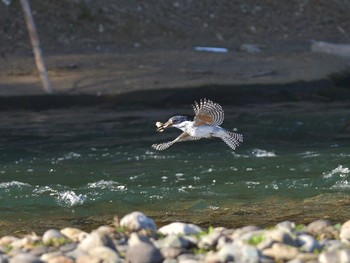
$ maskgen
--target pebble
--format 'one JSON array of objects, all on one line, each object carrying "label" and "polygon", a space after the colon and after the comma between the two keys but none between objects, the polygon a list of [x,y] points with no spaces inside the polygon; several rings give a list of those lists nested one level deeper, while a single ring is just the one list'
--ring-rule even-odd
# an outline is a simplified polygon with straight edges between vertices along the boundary
[{"label": "pebble", "polygon": [[48,244],[52,242],[56,242],[64,240],[68,238],[59,231],[54,229],[49,229],[51,230],[47,230],[42,237],[42,240],[44,244]]},{"label": "pebble", "polygon": [[203,231],[202,230],[201,228],[193,224],[189,224],[180,222],[173,222],[173,223],[166,225],[162,227],[158,230],[161,234],[166,235],[172,234],[181,235],[194,235],[198,234]]},{"label": "pebble", "polygon": [[159,263],[163,261],[163,257],[159,250],[153,245],[151,243],[140,241],[142,242],[140,242],[129,247],[126,254],[125,259],[126,262],[133,263]]},{"label": "pebble", "polygon": [[341,263],[350,262],[350,220],[341,225],[334,225],[328,220],[317,220],[305,226],[297,225],[290,221],[284,221],[265,229],[255,226],[246,226],[238,229],[212,228],[207,232],[197,225],[177,222],[164,226],[158,230],[152,219],[139,212],[134,212],[122,218],[120,226],[125,228],[102,226],[88,233],[76,228],[65,228],[61,230],[50,229],[45,232],[42,237],[32,234],[21,237],[9,236],[0,237],[0,263],[75,263],[120,263],[124,262],[129,263],[217,263],[236,262],[253,263],[257,262],[268,263],[278,262],[299,263],[330,263],[337,262]]}]

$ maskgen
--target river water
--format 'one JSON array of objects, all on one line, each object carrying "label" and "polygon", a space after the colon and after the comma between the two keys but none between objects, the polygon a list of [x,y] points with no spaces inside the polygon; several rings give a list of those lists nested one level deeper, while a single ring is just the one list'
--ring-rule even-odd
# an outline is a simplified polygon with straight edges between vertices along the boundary
[{"label": "river water", "polygon": [[167,150],[159,152],[151,148],[152,144],[174,139],[180,130],[170,129],[161,134],[155,131],[155,121],[165,121],[174,114],[193,115],[191,107],[157,109],[149,108],[122,110],[112,107],[95,106],[35,111],[31,110],[13,110],[3,111],[0,118],[0,214],[1,234],[13,232],[21,233],[33,230],[39,233],[50,227],[76,226],[87,229],[110,220],[116,215],[120,216],[137,209],[155,218],[159,225],[175,220],[188,221],[204,226],[219,225],[234,227],[249,224],[267,225],[278,221],[291,220],[302,224],[321,217],[340,222],[350,218],[350,104],[308,103],[285,103],[281,104],[236,106],[223,104],[225,112],[224,128],[231,130],[235,128],[244,135],[244,143],[234,152],[218,139],[203,140],[175,144]]}]

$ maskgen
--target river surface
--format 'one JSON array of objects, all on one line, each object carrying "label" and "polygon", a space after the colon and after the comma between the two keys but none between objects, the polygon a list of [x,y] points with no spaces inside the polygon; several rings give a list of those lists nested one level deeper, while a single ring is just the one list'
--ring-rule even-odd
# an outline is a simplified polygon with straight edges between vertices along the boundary
[{"label": "river surface", "polygon": [[39,233],[51,227],[75,226],[87,229],[112,220],[114,215],[120,216],[135,210],[139,210],[156,219],[159,225],[178,220],[192,222],[203,226],[216,225],[235,227],[249,224],[268,225],[278,221],[287,220],[303,223],[320,218],[326,218],[340,223],[350,218],[350,104],[305,103],[236,106],[224,104],[225,116],[224,128],[231,130],[235,128],[244,135],[244,143],[234,152],[218,139],[178,143],[164,151],[157,151],[151,148],[151,144],[171,140],[181,132],[172,128],[162,133],[156,133],[155,121],[165,121],[171,116],[177,114],[193,115],[191,107],[157,109],[147,108],[129,110],[98,106],[39,111],[25,110],[10,110],[2,112],[0,118],[0,214],[1,235],[12,232],[21,233],[33,230]]}]

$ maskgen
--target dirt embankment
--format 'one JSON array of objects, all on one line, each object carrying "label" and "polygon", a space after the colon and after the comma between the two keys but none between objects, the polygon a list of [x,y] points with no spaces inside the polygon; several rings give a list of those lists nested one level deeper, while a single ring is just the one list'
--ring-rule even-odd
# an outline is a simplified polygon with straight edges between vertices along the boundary
[{"label": "dirt embankment", "polygon": [[[117,1],[108,0],[100,1],[76,0],[46,1],[32,0],[31,4],[38,29],[50,76],[55,91],[67,94],[115,94],[141,90],[186,87],[197,87],[214,84],[230,86],[250,84],[274,84],[325,79],[330,73],[340,71],[349,67],[349,59],[310,51],[312,41],[326,41],[336,43],[350,43],[350,3],[346,0],[325,1],[327,0],[293,1],[284,2],[273,0],[263,1],[199,1],[184,0],[174,1]],[[0,2],[0,96],[42,94],[33,59],[29,41],[20,7],[16,0],[9,7]],[[192,49],[196,46],[226,47],[229,52],[223,53],[198,52]]]}]

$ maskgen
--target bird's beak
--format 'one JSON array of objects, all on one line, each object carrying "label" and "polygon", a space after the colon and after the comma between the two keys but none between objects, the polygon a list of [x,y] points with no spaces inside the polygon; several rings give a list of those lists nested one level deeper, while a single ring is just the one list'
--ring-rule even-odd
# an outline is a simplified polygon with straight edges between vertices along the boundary
[{"label": "bird's beak", "polygon": [[158,132],[162,132],[167,128],[172,126],[173,124],[173,122],[172,121],[168,121],[165,123],[157,122],[156,124],[157,130]]}]

